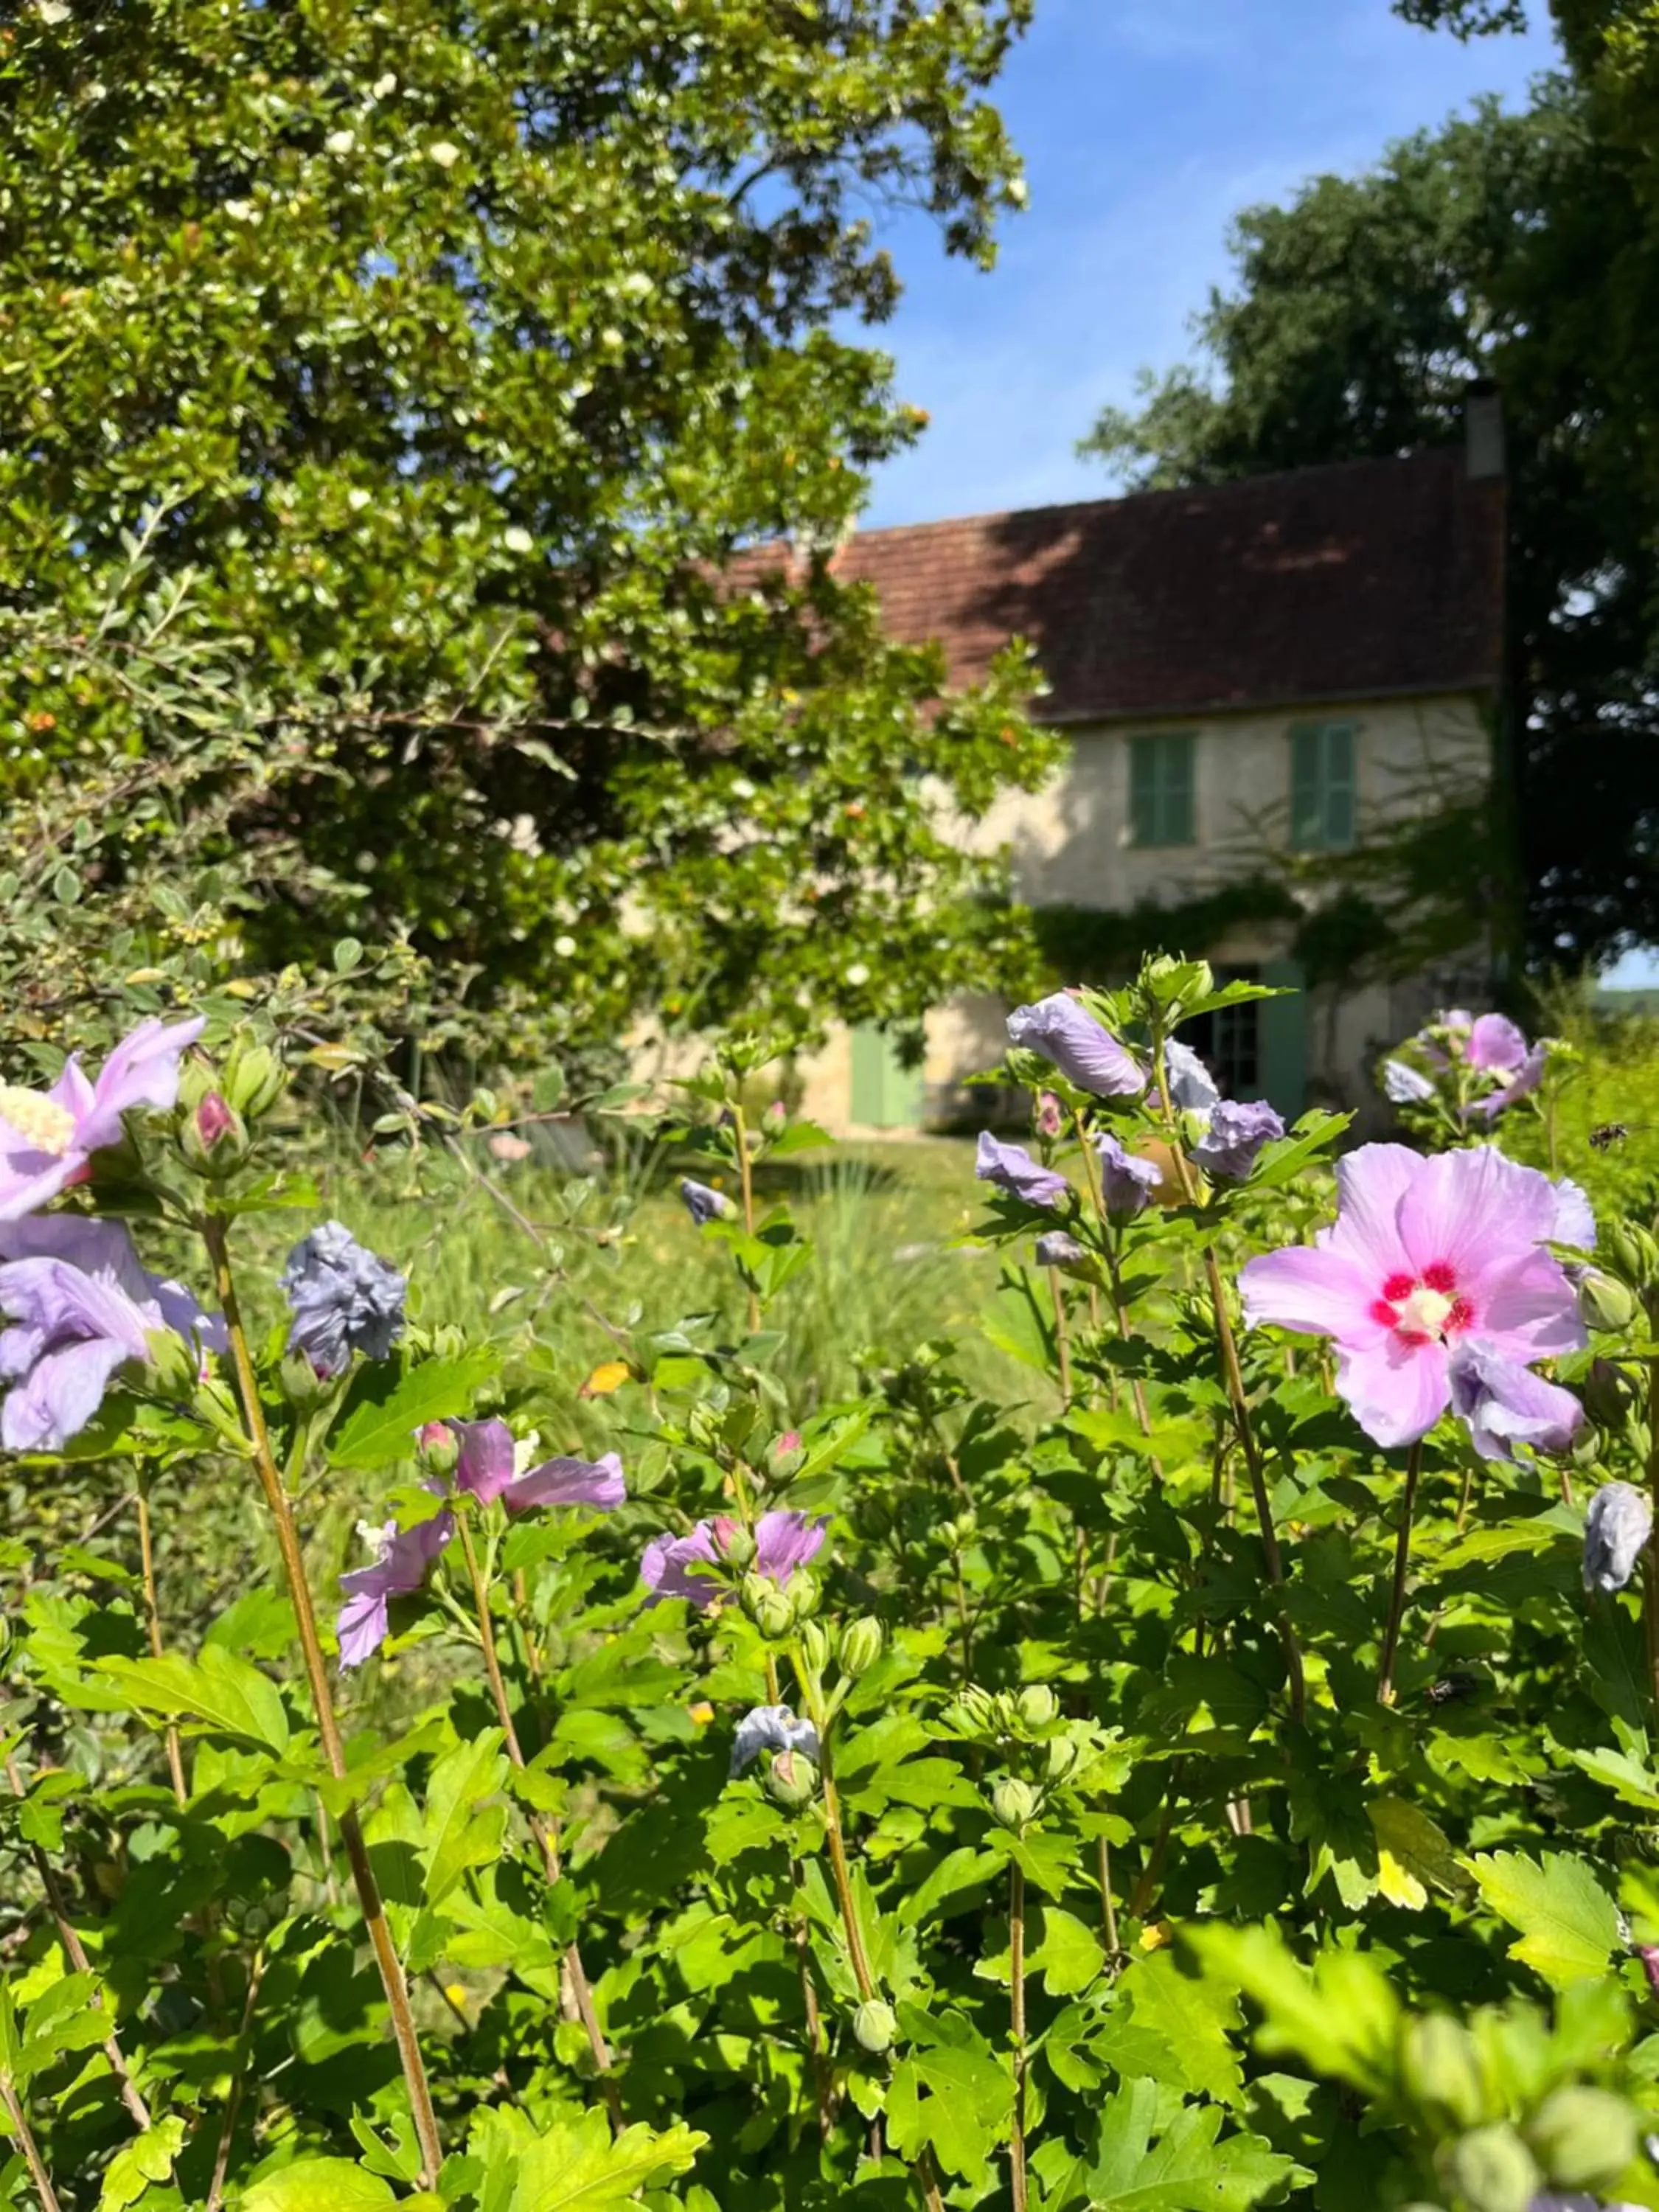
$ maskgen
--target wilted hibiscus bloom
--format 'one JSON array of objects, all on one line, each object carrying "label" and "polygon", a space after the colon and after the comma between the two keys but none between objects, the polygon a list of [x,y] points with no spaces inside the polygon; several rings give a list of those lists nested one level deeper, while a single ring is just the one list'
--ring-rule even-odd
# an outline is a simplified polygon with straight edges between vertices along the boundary
[{"label": "wilted hibiscus bloom", "polygon": [[770,1705],[753,1708],[744,1716],[735,1732],[729,1771],[732,1777],[739,1776],[764,1749],[781,1753],[798,1752],[815,1762],[820,1758],[820,1744],[817,1729],[810,1719],[798,1719],[787,1705]]},{"label": "wilted hibiscus bloom", "polygon": [[72,1054],[52,1087],[43,1092],[0,1085],[0,1221],[18,1220],[87,1176],[91,1155],[123,1141],[123,1114],[137,1107],[171,1108],[178,1099],[180,1056],[202,1034],[205,1022],[198,1017],[170,1024],[154,1017],[139,1024],[112,1052],[95,1081],[88,1079]]},{"label": "wilted hibiscus bloom", "polygon": [[[647,1547],[641,1561],[641,1577],[649,1588],[647,1605],[683,1597],[701,1610],[706,1610],[726,1595],[728,1585],[720,1574],[702,1571],[724,1565],[732,1540],[740,1532],[740,1524],[729,1516],[702,1520],[685,1536],[657,1536]],[[749,1570],[784,1586],[796,1569],[809,1563],[822,1548],[829,1522],[827,1516],[815,1521],[799,1512],[775,1510],[762,1516],[755,1527],[756,1553]]]},{"label": "wilted hibiscus bloom", "polygon": [[453,1420],[446,1425],[461,1447],[454,1478],[458,1487],[487,1504],[499,1497],[510,1512],[544,1507],[585,1505],[601,1510],[613,1510],[625,1503],[627,1492],[621,1459],[611,1452],[596,1462],[559,1455],[521,1472],[517,1468],[517,1443],[505,1421],[492,1419],[477,1422]]},{"label": "wilted hibiscus bloom", "polygon": [[1078,1088],[1098,1097],[1134,1097],[1145,1091],[1146,1074],[1126,1048],[1070,993],[1058,992],[1033,1005],[1022,1006],[1007,1018],[1007,1032],[1012,1043],[1042,1055]]},{"label": "wilted hibiscus bloom", "polygon": [[1583,1410],[1572,1393],[1532,1373],[1527,1367],[1504,1358],[1481,1339],[1464,1338],[1453,1350],[1449,1364],[1452,1409],[1467,1425],[1477,1455],[1487,1460],[1516,1461],[1517,1444],[1548,1455],[1567,1452],[1584,1423]]},{"label": "wilted hibiscus bloom", "polygon": [[209,1316],[181,1285],[153,1277],[143,1268],[125,1225],[61,1213],[0,1226],[0,1311],[13,1325],[0,1331],[0,1382],[8,1386],[0,1414],[0,1443],[14,1451],[58,1449],[93,1419],[115,1374],[125,1365],[149,1362],[149,1333],[170,1329],[191,1348],[198,1363],[205,1351],[226,1348],[222,1321]]},{"label": "wilted hibiscus bloom", "polygon": [[1452,1355],[1464,1340],[1480,1340],[1498,1358],[1522,1366],[1580,1347],[1586,1340],[1571,1283],[1542,1242],[1558,1237],[1563,1196],[1547,1177],[1486,1147],[1426,1158],[1401,1146],[1372,1145],[1360,1148],[1338,1165],[1339,1219],[1306,1247],[1253,1259],[1240,1273],[1247,1321],[1332,1337],[1338,1348],[1338,1388],[1368,1433],[1384,1447],[1412,1443],[1425,1435],[1450,1405]]},{"label": "wilted hibiscus bloom", "polygon": [[294,1316],[288,1342],[289,1351],[303,1354],[319,1376],[326,1378],[342,1373],[356,1351],[371,1359],[386,1359],[404,1334],[406,1279],[388,1263],[361,1246],[343,1224],[331,1219],[308,1234],[290,1253],[280,1283]]},{"label": "wilted hibiscus bloom", "polygon": [[1037,1162],[1024,1147],[998,1139],[988,1132],[980,1133],[975,1159],[975,1177],[1028,1204],[1049,1208],[1059,1206],[1070,1194],[1071,1187],[1065,1176]]}]

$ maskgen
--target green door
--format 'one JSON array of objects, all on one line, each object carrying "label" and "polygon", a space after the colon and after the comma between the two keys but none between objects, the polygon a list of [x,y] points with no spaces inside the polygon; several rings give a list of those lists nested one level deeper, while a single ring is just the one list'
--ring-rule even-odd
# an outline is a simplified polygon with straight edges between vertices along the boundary
[{"label": "green door", "polygon": [[1291,992],[1294,995],[1259,1001],[1261,1091],[1289,1123],[1305,1111],[1307,1081],[1307,1007],[1304,972],[1295,960],[1282,959],[1262,963],[1261,981],[1269,987]]},{"label": "green door", "polygon": [[866,1024],[853,1030],[850,1120],[855,1126],[880,1128],[917,1127],[921,1121],[923,1085],[921,1071],[902,1068],[890,1038],[878,1028]]}]

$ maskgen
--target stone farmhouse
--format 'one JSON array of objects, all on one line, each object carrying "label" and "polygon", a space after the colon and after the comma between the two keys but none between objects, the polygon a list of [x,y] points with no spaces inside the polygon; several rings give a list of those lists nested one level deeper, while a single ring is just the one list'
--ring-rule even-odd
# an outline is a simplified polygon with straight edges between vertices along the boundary
[{"label": "stone farmhouse", "polygon": [[[1018,895],[1034,908],[1134,914],[1171,909],[1170,949],[1206,953],[1223,972],[1300,987],[1295,920],[1237,921],[1206,945],[1182,936],[1182,911],[1247,880],[1301,880],[1288,856],[1343,853],[1446,805],[1492,801],[1503,675],[1505,508],[1501,425],[1495,401],[1474,398],[1462,447],[1273,475],[1214,488],[1163,492],[859,533],[839,556],[840,574],[871,582],[894,635],[943,643],[953,684],[972,683],[1013,635],[1034,644],[1049,688],[1034,710],[1071,738],[1068,763],[1042,793],[1011,795],[961,835],[983,848],[1012,849]],[[1467,948],[1429,974],[1315,990],[1231,1011],[1195,1040],[1233,1095],[1268,1097],[1288,1115],[1317,1102],[1375,1113],[1374,1060],[1436,1005],[1483,994],[1493,963],[1488,919],[1472,910]],[[805,1066],[805,1109],[838,1133],[892,1134],[985,1113],[963,1079],[1000,1059],[1005,1006],[969,1000],[939,1008],[928,1022],[925,1065],[909,1071],[878,1030],[842,1031]],[[1066,981],[1113,981],[1112,975],[1066,974]]]}]

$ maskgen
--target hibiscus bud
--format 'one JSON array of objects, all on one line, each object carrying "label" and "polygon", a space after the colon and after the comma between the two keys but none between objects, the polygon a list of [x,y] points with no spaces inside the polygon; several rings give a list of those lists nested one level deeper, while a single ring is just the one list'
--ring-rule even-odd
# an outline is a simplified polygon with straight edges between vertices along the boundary
[{"label": "hibiscus bud", "polygon": [[805,1459],[805,1450],[799,1433],[792,1430],[781,1436],[772,1446],[767,1470],[770,1481],[780,1486],[792,1480]]},{"label": "hibiscus bud", "polygon": [[338,1378],[319,1373],[302,1352],[288,1352],[281,1363],[280,1372],[283,1393],[290,1406],[301,1413],[313,1409],[331,1395]]},{"label": "hibiscus bud", "polygon": [[1012,1832],[1018,1833],[1036,1816],[1040,1802],[1036,1791],[1027,1783],[1014,1777],[1005,1777],[995,1784],[992,1795],[992,1808],[994,1818],[1000,1826]]},{"label": "hibiscus bud", "polygon": [[739,1527],[733,1529],[723,1538],[720,1547],[726,1559],[734,1570],[743,1573],[752,1565],[757,1554],[757,1541],[750,1532]]},{"label": "hibiscus bud", "polygon": [[817,1791],[818,1772],[816,1765],[802,1753],[790,1750],[776,1754],[763,1780],[763,1791],[775,1804],[785,1810],[799,1810],[812,1801]]},{"label": "hibiscus bud", "polygon": [[794,1613],[788,1596],[769,1578],[752,1572],[745,1577],[741,1591],[742,1608],[768,1640],[776,1641],[787,1638],[794,1626]]},{"label": "hibiscus bud", "polygon": [[147,1348],[147,1381],[161,1395],[188,1401],[192,1397],[200,1379],[200,1355],[173,1329],[162,1328],[144,1332]]},{"label": "hibiscus bud", "polygon": [[1600,1427],[1616,1429],[1621,1425],[1631,1402],[1624,1375],[1616,1364],[1600,1356],[1592,1364],[1580,1392],[1586,1412]]},{"label": "hibiscus bud", "polygon": [[233,1171],[247,1157],[248,1134],[244,1120],[232,1109],[220,1091],[210,1088],[187,1114],[179,1132],[179,1150],[187,1165],[196,1173],[214,1179]]},{"label": "hibiscus bud", "polygon": [[422,1467],[435,1474],[447,1477],[458,1465],[460,1455],[459,1442],[447,1423],[433,1420],[424,1425],[417,1433],[417,1450]]},{"label": "hibiscus bud", "polygon": [[1047,1778],[1050,1784],[1062,1784],[1074,1774],[1083,1761],[1085,1754],[1081,1745],[1070,1737],[1062,1735],[1050,1740],[1047,1746]]},{"label": "hibiscus bud", "polygon": [[879,1658],[884,1646],[884,1632],[879,1621],[871,1616],[864,1616],[850,1623],[842,1632],[839,1648],[839,1663],[843,1673],[854,1679],[862,1676]]},{"label": "hibiscus bud", "polygon": [[1016,1712],[1022,1727],[1032,1729],[1041,1729],[1051,1723],[1059,1716],[1058,1700],[1053,1690],[1046,1685],[1030,1685],[1018,1693],[1016,1702]]},{"label": "hibiscus bud", "polygon": [[766,1109],[762,1117],[762,1126],[769,1135],[775,1135],[783,1130],[787,1121],[787,1109],[781,1099],[775,1099]]},{"label": "hibiscus bud", "polygon": [[1571,2189],[1590,2189],[1614,2182],[1636,2157],[1638,2146],[1636,2117],[1624,2100],[1608,2092],[1588,2087],[1565,2087],[1547,2097],[1525,2130],[1551,2181]]},{"label": "hibiscus bud", "polygon": [[882,2000],[872,1997],[861,2003],[855,2013],[853,2024],[854,2039],[863,2050],[873,2056],[880,2056],[890,2050],[896,2039],[896,2020],[892,2008]]},{"label": "hibiscus bud", "polygon": [[1613,1265],[1632,1286],[1639,1291],[1651,1286],[1659,1276],[1659,1245],[1648,1230],[1625,1218],[1612,1224],[1605,1239],[1607,1255]]},{"label": "hibiscus bud", "polygon": [[1485,2126],[1464,2136],[1454,2148],[1447,2162],[1449,2179],[1473,2212],[1525,2212],[1542,2179],[1536,2162],[1516,2131],[1506,2124]]},{"label": "hibiscus bud", "polygon": [[1045,1090],[1039,1097],[1034,1121],[1038,1135],[1053,1141],[1060,1137],[1064,1128],[1064,1114],[1060,1101],[1054,1092]]},{"label": "hibiscus bud", "polygon": [[1431,2014],[1410,2021],[1405,2030],[1400,2051],[1402,2082],[1417,2102],[1437,2115],[1444,2115],[1456,2129],[1476,2126],[1487,2106],[1477,2047],[1468,2028],[1447,2014]]},{"label": "hibiscus bud", "polygon": [[785,1586],[785,1593],[792,1609],[792,1624],[808,1621],[817,1609],[821,1595],[820,1588],[816,1577],[804,1566],[794,1570]]},{"label": "hibiscus bud", "polygon": [[977,1686],[969,1685],[960,1692],[946,1711],[951,1723],[966,1733],[989,1735],[996,1733],[997,1705],[992,1695]]},{"label": "hibiscus bud", "polygon": [[1597,1333],[1622,1334],[1631,1327],[1639,1312],[1639,1301],[1626,1283],[1598,1269],[1589,1269],[1578,1283],[1577,1301],[1579,1313],[1588,1328]]},{"label": "hibiscus bud", "polygon": [[801,1657],[810,1674],[821,1676],[829,1663],[831,1648],[828,1632],[820,1621],[808,1620],[801,1627],[799,1641]]},{"label": "hibiscus bud", "polygon": [[1638,1954],[1648,1981],[1650,1991],[1659,1996],[1659,1947],[1646,1946],[1639,1948]]},{"label": "hibiscus bud", "polygon": [[285,1070],[275,1054],[264,1044],[248,1043],[240,1039],[233,1042],[223,1068],[222,1086],[228,1103],[246,1119],[256,1120],[270,1110],[281,1096],[285,1085]]}]

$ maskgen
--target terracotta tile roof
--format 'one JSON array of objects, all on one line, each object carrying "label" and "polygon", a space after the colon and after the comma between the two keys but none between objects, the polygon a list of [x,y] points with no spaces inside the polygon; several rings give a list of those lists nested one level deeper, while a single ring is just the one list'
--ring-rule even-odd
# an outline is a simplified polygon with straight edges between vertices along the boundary
[{"label": "terracotta tile roof", "polygon": [[1470,480],[1462,448],[1289,471],[1208,489],[1150,494],[859,533],[836,558],[837,574],[875,585],[891,633],[907,643],[936,637],[945,646],[953,686],[976,680],[1012,635],[1034,644],[1052,689],[1036,711],[1054,720],[1142,718],[1413,694],[1496,690],[1502,665],[1504,490],[1499,479]]}]

